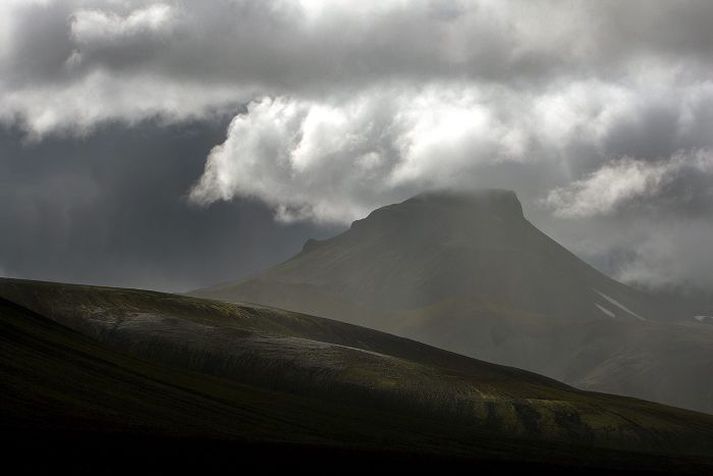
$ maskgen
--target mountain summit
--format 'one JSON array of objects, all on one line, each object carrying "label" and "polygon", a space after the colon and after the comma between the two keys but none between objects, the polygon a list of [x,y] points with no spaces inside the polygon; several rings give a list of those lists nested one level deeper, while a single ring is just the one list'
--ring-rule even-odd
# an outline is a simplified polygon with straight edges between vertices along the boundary
[{"label": "mountain summit", "polygon": [[690,317],[685,324],[673,324],[680,317],[670,305],[601,274],[539,230],[525,218],[519,200],[511,190],[484,190],[470,193],[426,193],[399,203],[379,208],[341,234],[328,240],[309,240],[299,254],[253,278],[238,283],[197,291],[198,296],[263,304],[363,325],[414,339],[469,356],[535,371],[584,388],[630,395],[711,412],[713,404],[707,397],[713,390],[705,375],[713,366],[713,326],[696,325]]},{"label": "mountain summit", "polygon": [[410,221],[415,220],[419,217],[426,218],[430,215],[436,214],[453,221],[471,220],[489,217],[498,217],[502,219],[523,219],[524,215],[521,204],[514,191],[498,189],[488,189],[468,192],[454,192],[444,191],[426,192],[415,196],[401,203],[385,206],[374,211],[364,219],[355,221],[353,226],[362,224],[385,218],[390,220],[402,217]]}]

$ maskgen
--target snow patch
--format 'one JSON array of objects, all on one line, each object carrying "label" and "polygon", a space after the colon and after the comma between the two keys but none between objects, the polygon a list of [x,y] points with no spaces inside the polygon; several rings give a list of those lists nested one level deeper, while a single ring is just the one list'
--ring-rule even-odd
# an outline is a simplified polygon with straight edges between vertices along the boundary
[{"label": "snow patch", "polygon": [[603,313],[609,317],[611,318],[615,318],[615,314],[608,309],[596,303],[594,305]]},{"label": "snow patch", "polygon": [[693,319],[697,320],[699,322],[703,322],[707,320],[713,321],[713,316],[710,316],[698,315],[693,317]]},{"label": "snow patch", "polygon": [[636,313],[625,306],[613,298],[602,292],[598,290],[594,289],[595,292],[608,301],[612,304],[616,306],[630,314],[640,320],[644,321],[647,319],[642,316]]}]

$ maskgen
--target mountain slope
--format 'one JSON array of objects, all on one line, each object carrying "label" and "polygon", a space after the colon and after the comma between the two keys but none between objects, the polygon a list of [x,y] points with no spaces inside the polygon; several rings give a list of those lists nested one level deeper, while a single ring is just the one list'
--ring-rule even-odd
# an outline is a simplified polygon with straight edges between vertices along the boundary
[{"label": "mountain slope", "polygon": [[[399,204],[380,208],[363,220],[356,221],[347,232],[328,240],[308,242],[303,252],[285,263],[267,271],[255,280],[198,292],[205,296],[248,298],[270,286],[279,288],[297,286],[299,291],[283,298],[310,305],[314,294],[315,307],[321,307],[322,295],[375,310],[396,311],[420,308],[454,299],[502,303],[512,308],[540,314],[556,320],[589,319],[607,316],[606,311],[625,318],[641,319],[641,314],[660,316],[638,293],[608,278],[584,263],[534,227],[524,218],[520,204],[513,192],[493,190],[470,194],[423,194]],[[299,298],[306,293],[311,296]]]},{"label": "mountain slope", "polygon": [[579,391],[535,374],[481,362],[390,335],[334,321],[273,309],[238,305],[150,292],[0,279],[0,371],[2,379],[0,432],[5,440],[16,440],[18,434],[48,434],[133,435],[204,438],[257,443],[307,444],[314,448],[343,448],[355,451],[405,452],[443,457],[563,465],[586,464],[594,468],[616,467],[669,469],[702,468],[713,456],[713,417],[632,399]]},{"label": "mountain slope", "polygon": [[[430,193],[376,210],[342,234],[322,242],[310,241],[299,255],[249,280],[194,292],[197,296],[265,304],[346,321],[401,335],[480,359],[524,368],[591,389],[609,391],[713,412],[713,386],[707,377],[713,369],[713,348],[709,326],[703,330],[674,303],[641,292],[610,279],[577,258],[527,221],[515,193],[499,190],[464,194]],[[657,380],[653,383],[636,375],[641,365]],[[689,335],[673,346],[666,343],[670,335]],[[609,342],[596,338],[600,333],[608,336]],[[686,362],[674,355],[694,357]]]}]

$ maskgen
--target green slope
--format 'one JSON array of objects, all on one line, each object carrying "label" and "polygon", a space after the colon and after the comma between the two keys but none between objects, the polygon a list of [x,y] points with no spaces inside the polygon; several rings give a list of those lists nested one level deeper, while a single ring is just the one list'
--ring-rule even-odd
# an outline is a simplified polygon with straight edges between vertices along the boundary
[{"label": "green slope", "polygon": [[244,442],[270,442],[379,451],[430,454],[452,457],[621,467],[693,468],[713,457],[713,417],[633,399],[583,392],[531,373],[477,361],[394,336],[330,320],[278,310],[142,291],[7,280],[0,280],[2,434],[21,432],[89,432],[219,438]]}]

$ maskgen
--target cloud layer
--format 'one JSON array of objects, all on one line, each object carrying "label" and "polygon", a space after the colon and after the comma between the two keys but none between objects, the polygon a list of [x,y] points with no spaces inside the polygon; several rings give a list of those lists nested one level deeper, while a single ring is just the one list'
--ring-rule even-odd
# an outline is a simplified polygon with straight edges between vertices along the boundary
[{"label": "cloud layer", "polygon": [[215,2],[112,0],[7,0],[0,7],[0,121],[20,128],[31,142],[59,135],[88,136],[102,125],[119,122],[139,127],[148,120],[162,124],[208,119],[233,110],[234,116],[223,143],[215,146],[207,158],[205,170],[190,191],[190,199],[202,205],[239,198],[256,198],[268,204],[280,220],[344,223],[361,216],[372,208],[432,188],[508,187],[532,205],[531,216],[564,237],[576,236],[567,229],[592,230],[601,248],[642,246],[647,255],[616,271],[622,276],[640,278],[677,253],[666,232],[643,243],[618,239],[594,229],[611,230],[638,217],[649,238],[665,223],[685,223],[686,236],[696,242],[713,214],[711,156],[713,150],[712,3],[705,1],[427,1],[220,0]]}]

